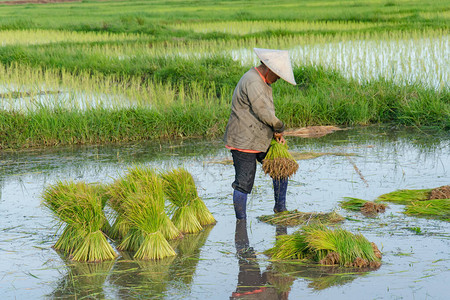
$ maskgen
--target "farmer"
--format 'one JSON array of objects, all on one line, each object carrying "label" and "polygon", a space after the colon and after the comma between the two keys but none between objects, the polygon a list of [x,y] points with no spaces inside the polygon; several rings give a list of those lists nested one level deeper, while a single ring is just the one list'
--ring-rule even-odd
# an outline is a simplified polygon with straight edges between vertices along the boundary
[{"label": "farmer", "polygon": [[[247,195],[251,193],[254,182],[256,169],[256,161],[261,162],[265,157],[273,137],[280,143],[286,143],[283,136],[284,124],[275,115],[271,84],[281,78],[291,84],[296,84],[287,50],[253,49],[261,62],[259,66],[251,69],[242,76],[233,93],[231,112],[224,138],[227,148],[231,150],[235,172],[235,179],[232,184],[233,190],[233,201],[236,219],[246,219],[246,209]],[[280,180],[273,180],[275,204],[274,209],[275,213],[286,211],[286,194],[288,182],[287,178]]]}]

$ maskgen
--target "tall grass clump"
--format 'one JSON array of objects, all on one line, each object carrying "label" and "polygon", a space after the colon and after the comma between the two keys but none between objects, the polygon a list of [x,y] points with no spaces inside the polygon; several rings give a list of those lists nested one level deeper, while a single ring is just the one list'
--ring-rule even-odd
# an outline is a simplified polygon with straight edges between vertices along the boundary
[{"label": "tall grass clump", "polygon": [[266,156],[263,161],[262,167],[265,174],[267,174],[272,178],[278,180],[288,178],[294,174],[295,174],[298,169],[298,165],[291,155],[288,150],[287,141],[285,144],[279,143],[273,138]]},{"label": "tall grass clump", "polygon": [[313,260],[321,264],[330,265],[336,264],[348,267],[378,267],[380,264],[381,254],[375,244],[371,243],[364,237],[360,234],[353,234],[341,228],[331,229],[319,224],[304,226],[298,231],[291,235],[278,236],[274,247],[265,252],[274,259],[308,259]]},{"label": "tall grass clump", "polygon": [[95,186],[84,183],[64,182],[60,181],[53,186],[48,187],[43,194],[43,205],[46,207],[57,217],[64,227],[64,231],[58,240],[55,245],[55,249],[62,250],[71,256],[72,260],[86,262],[96,262],[110,259],[114,259],[117,255],[112,247],[108,242],[105,235],[102,231],[107,221],[103,211],[105,200],[102,189],[96,189]]},{"label": "tall grass clump", "polygon": [[166,194],[171,203],[172,219],[174,223],[182,232],[189,233],[195,233],[201,231],[204,225],[214,224],[216,221],[208,209],[203,201],[198,195],[197,189],[192,175],[186,170],[182,168],[180,168],[161,174],[164,181],[165,191]]},{"label": "tall grass clump", "polygon": [[[132,228],[133,227],[129,219],[126,218],[124,208],[124,204],[127,199],[134,196],[139,193],[144,194],[149,194],[160,191],[152,187],[155,183],[155,171],[150,168],[136,166],[128,169],[126,174],[113,182],[108,188],[107,192],[110,197],[109,205],[112,207],[115,212],[115,221],[111,227],[111,231],[110,234],[112,238],[120,240],[124,239]],[[177,238],[181,235],[180,231],[176,228],[167,215],[164,210],[160,212],[164,226],[161,226],[160,231],[166,238],[171,239]],[[127,239],[123,241],[119,247],[123,250],[137,251],[136,246],[140,242],[132,240],[140,235],[135,234],[131,234]],[[131,231],[136,231],[136,227],[135,228]]]}]

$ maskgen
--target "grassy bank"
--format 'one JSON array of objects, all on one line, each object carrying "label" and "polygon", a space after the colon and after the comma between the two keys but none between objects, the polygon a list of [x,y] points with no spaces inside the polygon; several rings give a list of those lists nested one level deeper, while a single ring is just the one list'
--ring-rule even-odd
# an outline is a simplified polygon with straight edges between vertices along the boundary
[{"label": "grassy bank", "polygon": [[[177,89],[177,85],[159,84],[131,86],[136,93],[140,93],[135,87],[142,87],[142,93],[146,95],[150,89],[154,95],[146,102],[122,106],[118,104],[108,108],[99,106],[63,107],[59,104],[37,106],[34,110],[1,110],[0,115],[0,145],[1,149],[54,145],[123,142],[168,137],[187,137],[194,136],[217,137],[222,135],[229,115],[232,87],[224,87],[220,99],[212,90],[204,95],[200,82],[198,85],[191,84],[187,95]],[[400,87],[390,82],[381,80],[362,85],[355,81],[347,80],[337,73],[311,68],[295,69],[296,79],[299,85],[295,88],[283,82],[276,83],[274,90],[275,103],[278,117],[285,121],[288,127],[299,127],[309,125],[339,124],[344,125],[364,125],[376,123],[394,123],[412,126],[435,126],[445,130],[450,129],[450,114],[449,93],[438,92],[418,86]],[[100,82],[86,76],[84,83],[87,87]],[[96,91],[100,94],[106,93],[110,85],[104,83],[103,88]],[[122,90],[115,90],[116,94],[127,94],[128,88],[125,84]],[[10,100],[14,101],[13,94]]]}]

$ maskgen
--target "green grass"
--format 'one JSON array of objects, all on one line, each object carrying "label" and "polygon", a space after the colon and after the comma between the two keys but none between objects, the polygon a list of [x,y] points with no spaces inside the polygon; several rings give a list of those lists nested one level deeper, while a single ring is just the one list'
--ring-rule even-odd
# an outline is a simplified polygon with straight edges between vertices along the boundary
[{"label": "green grass", "polygon": [[16,6],[3,6],[0,13],[0,25],[4,28],[53,28],[60,29],[75,28],[86,31],[137,32],[143,32],[157,34],[165,33],[169,24],[180,22],[188,22],[192,23],[217,21],[246,20],[250,21],[261,20],[292,20],[325,21],[346,20],[366,22],[394,22],[400,26],[406,23],[417,23],[423,26],[442,25],[448,16],[446,10],[447,6],[446,1],[420,1],[416,0],[388,2],[382,2],[374,0],[366,1],[343,0],[321,1],[308,0],[299,2],[288,0],[274,2],[270,1],[232,1],[209,0],[200,2],[186,1],[145,1],[134,0],[130,1],[84,1],[76,3],[62,3],[43,5],[35,5],[31,4]]},{"label": "green grass", "polygon": [[[432,51],[426,56],[437,63],[436,67],[410,60],[402,62],[404,70],[419,68],[422,79],[408,83],[408,78],[398,79],[390,69],[382,67],[363,68],[363,74],[353,77],[348,69],[337,72],[337,61],[328,63],[320,49],[346,43],[358,49],[358,42],[387,43],[388,53],[401,51],[402,44],[412,40],[414,45],[429,43],[444,51],[448,40],[449,16],[446,1],[353,1],[301,1],[286,0],[274,2],[266,1],[133,1],[88,1],[39,5],[0,6],[0,82],[0,149],[10,149],[75,144],[98,144],[145,140],[166,137],[218,137],[222,135],[229,116],[230,101],[235,86],[244,72],[256,63],[254,56],[248,55],[253,47],[267,47],[291,50],[297,87],[281,82],[276,83],[273,90],[277,116],[289,127],[301,127],[307,125],[362,125],[388,123],[419,127],[432,126],[445,130],[450,129],[450,95],[445,70],[438,64],[441,58]],[[357,57],[351,56],[347,67],[360,67]],[[433,84],[421,82],[436,74],[441,81]]]}]

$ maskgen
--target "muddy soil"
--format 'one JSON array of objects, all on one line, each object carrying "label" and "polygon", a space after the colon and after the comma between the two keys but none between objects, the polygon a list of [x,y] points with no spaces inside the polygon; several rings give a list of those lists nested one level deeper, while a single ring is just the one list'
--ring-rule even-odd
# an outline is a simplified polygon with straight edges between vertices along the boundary
[{"label": "muddy soil", "polygon": [[285,135],[288,136],[292,136],[306,138],[316,138],[324,136],[339,130],[344,130],[340,128],[335,126],[307,126],[309,127],[305,127],[296,129],[290,129],[286,131],[285,130]]}]

